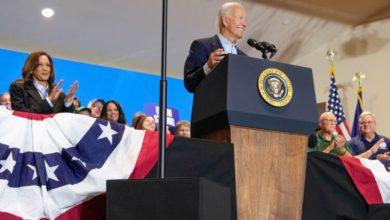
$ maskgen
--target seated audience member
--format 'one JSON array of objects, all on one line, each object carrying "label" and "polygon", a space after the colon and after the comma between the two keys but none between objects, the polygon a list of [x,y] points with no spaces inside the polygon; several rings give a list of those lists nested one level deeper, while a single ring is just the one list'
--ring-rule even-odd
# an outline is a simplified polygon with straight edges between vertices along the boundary
[{"label": "seated audience member", "polygon": [[38,52],[32,52],[26,60],[22,70],[22,80],[16,80],[10,85],[11,105],[14,110],[21,111],[44,114],[63,112],[73,112],[73,98],[78,86],[78,81],[74,82],[66,95],[61,90],[62,79],[56,84],[54,83],[55,77],[55,73],[52,58],[45,52],[40,51]]},{"label": "seated audience member", "polygon": [[82,107],[79,107],[76,111],[77,115],[78,114],[84,115],[91,116],[91,109],[90,109],[86,107],[80,106]]},{"label": "seated audience member", "polygon": [[153,117],[145,115],[146,114],[138,114],[140,115],[136,115],[133,119],[133,122],[132,127],[136,128],[134,129],[143,130],[156,131],[156,123]]},{"label": "seated audience member", "polygon": [[187,121],[180,121],[176,124],[175,131],[175,136],[187,137],[191,137],[190,128],[190,123]]},{"label": "seated audience member", "polygon": [[126,121],[124,113],[119,103],[113,100],[106,102],[103,107],[102,110],[101,118],[107,120],[111,122],[115,122],[119,123],[126,124]]},{"label": "seated audience member", "polygon": [[101,99],[92,99],[88,104],[88,108],[92,109],[91,110],[91,116],[95,118],[100,118],[101,116],[103,107],[105,103],[105,101]]},{"label": "seated audience member", "polygon": [[309,152],[314,151],[321,151],[321,152],[334,154],[340,156],[351,156],[349,148],[344,137],[340,135],[335,134],[336,130],[336,125],[337,121],[335,115],[330,112],[326,112],[320,115],[319,122],[319,129],[316,133],[317,140],[316,145],[311,148],[307,148]]},{"label": "seated audience member", "polygon": [[11,105],[11,101],[10,94],[8,93],[3,93],[0,98],[0,105],[2,105],[6,106],[6,108],[10,110],[12,109]]},{"label": "seated audience member", "polygon": [[359,125],[360,135],[353,138],[348,142],[351,148],[352,154],[359,157],[373,159],[386,160],[390,160],[390,139],[387,138],[376,133],[376,124],[375,115],[365,110],[359,117]]},{"label": "seated audience member", "polygon": [[81,106],[81,101],[76,97],[74,97],[73,100],[73,106],[75,110],[75,113]]}]

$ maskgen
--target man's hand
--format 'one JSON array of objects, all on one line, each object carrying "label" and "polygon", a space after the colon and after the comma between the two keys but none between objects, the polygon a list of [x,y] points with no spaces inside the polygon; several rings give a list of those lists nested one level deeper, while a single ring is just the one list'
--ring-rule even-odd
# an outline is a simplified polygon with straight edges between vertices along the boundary
[{"label": "man's hand", "polygon": [[77,90],[79,86],[79,85],[78,81],[74,81],[69,90],[66,96],[65,102],[71,102],[73,99],[74,95]]},{"label": "man's hand", "polygon": [[207,64],[210,69],[212,69],[224,58],[225,54],[224,50],[219,48],[220,49],[218,49],[211,53],[207,62]]},{"label": "man's hand", "polygon": [[61,86],[61,85],[63,81],[64,80],[60,80],[57,84],[55,84],[49,95],[49,98],[52,103],[55,103],[60,95],[62,91]]},{"label": "man's hand", "polygon": [[335,141],[333,141],[321,152],[328,153],[334,149],[335,147]]},{"label": "man's hand", "polygon": [[343,136],[339,135],[334,142],[335,142],[335,148],[339,151],[340,155],[341,156],[345,156],[343,155],[350,156],[352,155],[347,151],[346,146],[346,140]]},{"label": "man's hand", "polygon": [[371,154],[373,154],[377,152],[380,146],[384,141],[384,138],[382,138],[379,140],[370,148]]},{"label": "man's hand", "polygon": [[346,143],[346,142],[345,138],[341,135],[339,135],[335,140],[335,147],[341,149],[345,149],[344,147]]}]

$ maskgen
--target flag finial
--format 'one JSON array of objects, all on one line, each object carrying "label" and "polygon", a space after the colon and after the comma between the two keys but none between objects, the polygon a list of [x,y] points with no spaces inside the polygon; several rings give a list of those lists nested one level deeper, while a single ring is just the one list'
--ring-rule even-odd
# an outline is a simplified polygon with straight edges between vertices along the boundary
[{"label": "flag finial", "polygon": [[362,79],[363,80],[367,78],[367,75],[359,71],[360,72],[356,72],[354,77],[353,78],[353,82],[358,81],[359,88],[361,88],[362,83]]},{"label": "flag finial", "polygon": [[336,53],[334,50],[330,49],[331,50],[328,50],[326,54],[326,58],[330,60],[333,65],[335,59]]}]

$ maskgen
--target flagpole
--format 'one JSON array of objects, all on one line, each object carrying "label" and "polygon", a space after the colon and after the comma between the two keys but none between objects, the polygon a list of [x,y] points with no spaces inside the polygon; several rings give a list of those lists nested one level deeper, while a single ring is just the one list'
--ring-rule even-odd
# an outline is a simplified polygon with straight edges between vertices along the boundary
[{"label": "flagpole", "polygon": [[359,120],[360,114],[364,111],[364,107],[362,93],[362,80],[366,78],[366,74],[360,73],[362,72],[357,72],[353,78],[353,82],[357,81],[358,83],[358,87],[356,95],[357,95],[357,106],[356,104],[354,119],[352,127],[352,131],[351,136],[354,137],[360,134],[359,125]]},{"label": "flagpole", "polygon": [[331,112],[337,117],[336,131],[341,135],[347,140],[351,140],[350,134],[350,130],[347,123],[346,122],[346,116],[345,116],[341,101],[336,84],[335,75],[335,58],[336,54],[334,50],[329,50],[328,52],[327,50],[326,58],[330,60],[331,64],[330,69],[330,77],[331,81],[330,86],[328,102],[327,107],[327,111]]},{"label": "flagpole", "polygon": [[367,75],[361,72],[356,72],[354,77],[353,78],[353,82],[358,81],[358,87],[357,94],[359,103],[360,102],[362,108],[363,110],[364,106],[362,99],[362,81],[367,78]]},{"label": "flagpole", "polygon": [[328,50],[326,54],[326,58],[330,60],[330,73],[331,75],[334,74],[335,62],[335,56],[336,54],[334,50]]},{"label": "flagpole", "polygon": [[166,74],[167,52],[167,18],[168,0],[162,0],[162,39],[161,62],[161,68],[160,91],[160,95],[159,118],[159,150],[158,173],[158,178],[163,179],[165,178],[165,161],[166,139],[166,120],[167,98],[167,79]]}]

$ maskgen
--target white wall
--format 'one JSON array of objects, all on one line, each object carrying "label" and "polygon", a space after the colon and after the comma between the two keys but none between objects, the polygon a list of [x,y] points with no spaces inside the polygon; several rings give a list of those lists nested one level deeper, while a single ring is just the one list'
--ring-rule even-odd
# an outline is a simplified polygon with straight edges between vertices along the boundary
[{"label": "white wall", "polygon": [[336,83],[340,86],[339,91],[348,122],[352,126],[356,102],[357,83],[352,81],[354,74],[359,71],[367,74],[367,78],[363,83],[363,100],[365,105],[365,109],[374,113],[377,117],[377,129],[378,133],[390,137],[390,39],[390,19],[385,20],[358,26],[354,28],[345,30],[330,42],[323,45],[319,45],[318,49],[305,56],[295,60],[291,63],[298,65],[306,66],[312,68],[313,72],[317,102],[322,102],[327,101],[329,93],[330,76],[329,75],[329,60],[325,59],[328,48],[336,51],[336,67],[335,71]]}]

